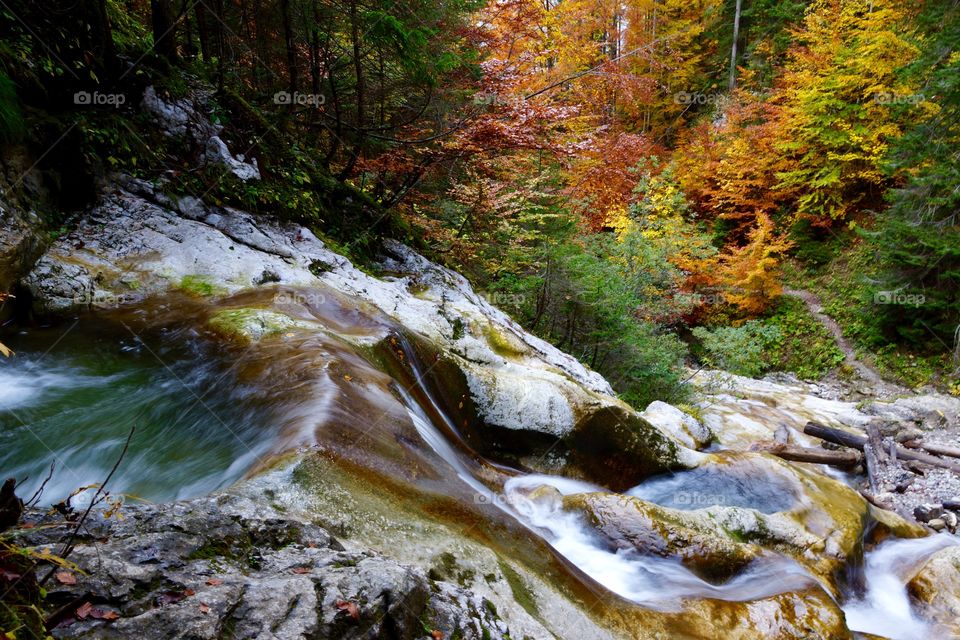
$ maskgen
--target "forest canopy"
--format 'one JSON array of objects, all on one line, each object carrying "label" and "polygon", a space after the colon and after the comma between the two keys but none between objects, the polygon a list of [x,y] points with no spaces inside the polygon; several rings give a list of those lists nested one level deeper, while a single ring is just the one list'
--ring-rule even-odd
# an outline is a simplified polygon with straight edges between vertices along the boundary
[{"label": "forest canopy", "polygon": [[[884,373],[908,385],[933,384],[956,391],[960,339],[960,51],[960,5],[954,0],[624,0],[422,0],[417,2],[342,0],[53,0],[4,4],[0,11],[0,136],[9,145],[31,146],[37,156],[66,139],[76,151],[45,158],[43,166],[60,177],[63,208],[83,206],[92,196],[92,176],[107,171],[170,176],[172,188],[201,190],[211,198],[261,213],[302,220],[358,256],[380,235],[395,235],[461,271],[528,327],[606,375],[624,396],[637,402],[678,396],[687,359],[755,375],[778,368],[815,378],[839,366],[843,357],[803,305],[783,292],[803,289],[818,295],[858,349]],[[215,120],[225,126],[232,145],[257,161],[265,180],[250,186],[186,166],[167,141],[155,141],[141,128],[137,106],[146,85],[171,95],[210,90]],[[133,96],[117,104],[99,104],[98,96]]]}]

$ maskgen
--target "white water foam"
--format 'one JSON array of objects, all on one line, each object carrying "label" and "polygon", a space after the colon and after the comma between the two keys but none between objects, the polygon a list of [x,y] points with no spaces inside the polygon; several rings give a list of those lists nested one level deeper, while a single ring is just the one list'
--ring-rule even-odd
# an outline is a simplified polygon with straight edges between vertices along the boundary
[{"label": "white water foam", "polygon": [[615,593],[635,602],[666,611],[680,611],[683,598],[710,598],[732,601],[746,601],[765,598],[789,591],[802,590],[816,585],[815,579],[795,561],[771,553],[756,561],[741,574],[722,584],[712,584],[702,579],[681,564],[678,560],[640,554],[634,551],[611,550],[578,515],[563,510],[560,504],[553,504],[545,500],[530,501],[526,493],[529,489],[544,485],[554,486],[562,494],[602,491],[599,487],[575,480],[544,475],[532,475],[508,480],[505,486],[508,502],[523,521],[542,534],[548,543],[590,577]]},{"label": "white water foam", "polygon": [[866,590],[863,598],[849,602],[843,606],[848,626],[851,630],[875,634],[895,640],[910,640],[935,637],[935,631],[930,623],[918,617],[911,606],[905,583],[911,577],[903,573],[916,568],[918,564],[940,549],[959,544],[956,539],[946,533],[924,538],[887,541],[866,556],[865,576]]}]

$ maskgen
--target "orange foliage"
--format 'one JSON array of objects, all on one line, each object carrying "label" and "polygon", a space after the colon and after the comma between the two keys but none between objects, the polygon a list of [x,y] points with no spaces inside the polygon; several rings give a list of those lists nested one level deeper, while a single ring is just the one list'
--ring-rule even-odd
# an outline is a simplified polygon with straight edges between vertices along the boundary
[{"label": "orange foliage", "polygon": [[607,226],[614,212],[625,209],[634,197],[633,190],[637,183],[637,166],[645,159],[655,155],[665,153],[664,149],[643,135],[621,133],[596,139],[574,166],[570,176],[571,186],[567,189],[586,226],[593,231],[598,231]]},{"label": "orange foliage", "polygon": [[767,310],[783,292],[780,283],[780,258],[791,246],[791,242],[775,234],[772,220],[766,214],[758,214],[756,226],[748,233],[747,242],[743,247],[730,247],[709,265],[703,265],[715,274],[713,281],[716,287],[722,291],[725,301],[745,316],[756,316]]},{"label": "orange foliage", "polygon": [[726,111],[721,125],[705,121],[688,132],[675,155],[678,179],[697,211],[708,218],[719,218],[733,222],[732,240],[742,240],[765,217],[772,216],[792,195],[779,186],[778,172],[783,169],[783,162],[777,148],[776,105],[739,91]]}]

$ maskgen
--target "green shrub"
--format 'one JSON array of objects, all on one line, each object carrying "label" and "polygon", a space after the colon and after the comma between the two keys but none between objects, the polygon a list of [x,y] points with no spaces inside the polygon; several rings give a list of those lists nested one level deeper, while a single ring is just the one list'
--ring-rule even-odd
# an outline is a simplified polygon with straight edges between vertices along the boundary
[{"label": "green shrub", "polygon": [[833,337],[821,323],[809,313],[805,304],[796,298],[784,297],[765,322],[778,330],[779,336],[765,355],[770,369],[793,372],[802,379],[818,379],[843,362],[844,356]]},{"label": "green shrub", "polygon": [[0,71],[0,141],[7,143],[19,142],[25,137],[26,129],[14,83],[6,74]]},{"label": "green shrub", "polygon": [[737,327],[727,326],[713,328],[697,327],[693,329],[693,335],[700,341],[704,351],[702,359],[707,366],[722,369],[740,375],[756,377],[769,368],[768,354],[774,348],[781,337],[779,329],[775,326],[756,320],[750,320]]}]

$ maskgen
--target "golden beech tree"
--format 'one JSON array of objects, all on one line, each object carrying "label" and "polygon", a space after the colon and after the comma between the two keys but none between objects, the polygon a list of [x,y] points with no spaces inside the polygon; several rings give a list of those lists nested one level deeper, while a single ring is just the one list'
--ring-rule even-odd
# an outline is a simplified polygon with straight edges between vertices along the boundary
[{"label": "golden beech tree", "polygon": [[778,174],[780,189],[797,191],[796,214],[824,226],[878,200],[886,179],[882,166],[890,140],[900,135],[899,106],[915,102],[922,110],[922,98],[900,78],[898,70],[916,58],[918,50],[905,36],[907,20],[919,3],[896,0],[819,0],[810,6],[802,29],[796,33],[797,42],[791,47],[789,65],[782,79],[777,100],[783,107],[776,124],[780,138],[777,147],[785,156],[788,166]]},{"label": "golden beech tree", "polygon": [[693,128],[684,136],[674,156],[678,178],[697,212],[706,219],[720,219],[730,221],[732,228],[728,238],[734,241],[742,241],[761,216],[770,216],[791,199],[792,192],[782,187],[777,176],[786,167],[777,146],[778,140],[776,126],[777,106],[754,94],[737,91],[724,111],[719,123],[703,122]]},{"label": "golden beech tree", "polygon": [[716,264],[716,283],[722,292],[725,301],[747,316],[756,316],[768,309],[782,293],[780,281],[780,262],[782,255],[792,246],[789,241],[775,235],[773,221],[765,214],[759,214],[755,225],[749,234],[746,245],[739,247],[732,247],[718,257]]}]

